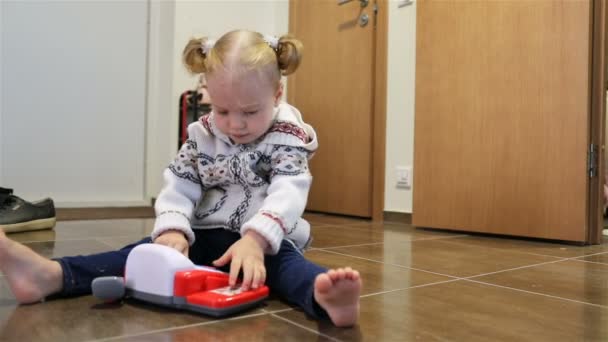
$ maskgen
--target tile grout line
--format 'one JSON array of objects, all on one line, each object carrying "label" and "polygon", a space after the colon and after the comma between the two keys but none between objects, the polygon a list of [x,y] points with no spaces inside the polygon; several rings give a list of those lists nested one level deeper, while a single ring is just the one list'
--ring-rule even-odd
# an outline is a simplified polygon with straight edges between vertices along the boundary
[{"label": "tile grout line", "polygon": [[597,304],[566,298],[543,293],[530,291],[506,286],[490,283],[480,281],[471,279],[462,279],[469,282],[471,282],[491,286],[521,292],[529,294],[538,295],[554,299],[567,301],[601,308],[608,309],[608,306],[604,305]]},{"label": "tile grout line", "polygon": [[270,315],[287,323],[298,327],[329,339],[333,341],[341,342],[341,340],[335,338],[310,328],[288,319],[274,314],[270,314]]},{"label": "tile grout line", "polygon": [[459,281],[464,279],[457,278],[456,279],[452,279],[436,282],[426,284],[422,284],[409,287],[383,291],[362,295],[361,294],[360,298],[364,298],[373,296],[386,294],[399,291],[406,291],[411,289],[425,287],[430,286],[447,283]]},{"label": "tile grout line", "polygon": [[608,251],[603,251],[605,252],[599,252],[586,255],[579,256],[566,258],[569,260],[573,260],[586,257],[595,256],[599,255],[606,254],[608,255]]},{"label": "tile grout line", "polygon": [[140,239],[140,240],[144,237],[140,237],[132,235],[119,235],[117,236],[95,236],[84,238],[80,238],[52,240],[34,240],[20,241],[12,240],[22,244],[40,243],[55,242],[63,242],[84,241],[102,239],[125,238],[131,238]]},{"label": "tile grout line", "polygon": [[464,278],[435,272],[427,270],[415,268],[397,264],[380,261],[361,257],[347,254],[328,250],[324,250],[324,252],[345,256],[353,258],[367,261],[392,266],[405,269],[409,269],[423,272],[441,276],[450,278],[459,279],[464,279]]},{"label": "tile grout line", "polygon": [[445,240],[470,236],[468,235],[454,235],[452,236],[446,236],[434,237],[420,238],[414,239],[407,241],[403,241],[406,242],[427,241],[441,240]]},{"label": "tile grout line", "polygon": [[[580,261],[581,256],[576,257],[564,258],[559,260],[531,265],[505,270],[483,274],[464,278],[462,280],[490,286],[498,287],[526,293],[539,295],[555,299],[559,299],[572,302],[594,306],[602,308],[608,308],[608,306],[586,302],[576,300],[564,297],[561,297],[543,293],[530,291],[526,290],[492,283],[473,279],[480,277],[504,272],[517,270],[550,264],[559,263],[566,261]],[[591,256],[600,254],[604,254],[606,252],[600,252],[588,255]]]},{"label": "tile grout line", "polygon": [[479,274],[471,276],[463,277],[452,275],[440,273],[424,269],[391,263],[356,256],[338,252],[327,250],[325,252],[354,258],[371,262],[383,264],[397,267],[407,269],[423,272],[450,278],[458,280],[468,280],[489,275],[529,268],[571,260],[577,260],[575,259],[566,258],[528,265],[507,269],[487,273]]},{"label": "tile grout line", "polygon": [[383,242],[372,242],[374,243],[369,243],[357,244],[340,246],[328,247],[312,247],[308,250],[321,250],[332,249],[343,248],[356,247],[371,246],[376,245],[383,244]]},{"label": "tile grout line", "polygon": [[454,244],[459,246],[477,248],[486,248],[502,252],[509,252],[522,254],[539,256],[555,258],[564,259],[568,259],[564,257],[560,257],[552,255],[536,253],[527,252],[516,250],[503,249],[494,247],[487,247],[473,246],[462,243],[450,241],[446,243]]},{"label": "tile grout line", "polygon": [[480,274],[475,275],[466,277],[462,277],[461,279],[465,279],[467,280],[480,277],[501,273],[519,270],[529,268],[540,266],[566,261],[569,259],[558,259],[560,260],[556,260],[539,263],[528,265],[513,268],[507,269],[491,272]]},{"label": "tile grout line", "polygon": [[[332,251],[327,251],[325,252],[346,256],[377,263],[415,270],[442,276],[448,277],[453,279],[444,282],[451,282],[461,280],[503,288],[533,294],[549,297],[555,299],[559,299],[567,301],[574,302],[581,304],[585,304],[602,308],[608,308],[607,306],[575,300],[567,298],[561,297],[514,288],[476,280],[474,278],[500,273],[528,268],[550,264],[558,263],[571,260],[576,261],[579,257],[563,258],[556,260],[524,266],[488,273],[466,277],[460,277],[443,274],[421,269],[374,260]],[[604,254],[605,252],[590,254],[589,256],[600,254]],[[420,284],[415,287],[422,287]],[[426,284],[430,286],[434,284]],[[415,288],[414,286],[409,288]]]},{"label": "tile grout line", "polygon": [[261,310],[268,314],[272,314],[286,312],[296,310],[293,308],[285,308],[287,309],[272,310],[263,309]]},{"label": "tile grout line", "polygon": [[184,329],[215,324],[223,322],[237,320],[259,316],[268,315],[268,313],[259,313],[257,314],[253,314],[235,317],[227,319],[219,319],[205,322],[189,324],[185,325],[166,328],[147,331],[139,333],[129,334],[122,335],[99,339],[89,340],[89,342],[97,342],[117,340],[127,338],[138,337],[143,336],[176,330]]},{"label": "tile grout line", "polygon": [[[326,247],[312,247],[308,250],[326,250],[343,248],[356,247],[370,246],[382,244],[386,242],[384,241],[380,242],[373,242],[360,244],[346,245]],[[459,236],[436,237],[421,238],[404,241],[398,241],[394,243],[408,243],[422,241],[427,241],[442,240],[469,236],[467,235],[457,235]],[[314,245],[314,240],[313,243]]]},{"label": "tile grout line", "polygon": [[94,241],[98,242],[111,248],[115,249],[117,248],[113,246],[108,243],[98,239],[94,239]]},{"label": "tile grout line", "polygon": [[583,263],[587,263],[603,265],[608,266],[608,263],[597,262],[585,260],[577,259],[572,259],[571,261],[581,262]]}]

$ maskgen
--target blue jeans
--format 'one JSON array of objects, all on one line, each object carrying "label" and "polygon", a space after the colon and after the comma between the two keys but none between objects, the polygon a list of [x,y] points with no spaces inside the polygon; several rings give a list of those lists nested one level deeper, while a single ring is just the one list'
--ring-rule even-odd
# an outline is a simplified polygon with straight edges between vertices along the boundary
[{"label": "blue jeans", "polygon": [[[265,264],[267,276],[266,283],[272,293],[303,309],[306,313],[315,318],[328,318],[327,313],[315,301],[313,295],[314,280],[317,275],[326,271],[326,269],[307,260],[290,242],[283,240],[279,252],[275,255],[265,255]],[[151,239],[147,237],[138,242],[124,247],[120,250],[84,256],[72,256],[55,259],[61,266],[63,270],[63,290],[56,295],[66,297],[91,294],[91,283],[95,278],[105,276],[123,276],[127,257],[131,250],[139,244],[152,243]],[[217,259],[234,243],[240,238],[240,234],[223,229],[199,229],[194,231],[196,236],[196,240],[189,250],[189,257],[196,265],[211,265],[211,262]],[[223,270],[228,271],[230,265],[226,265]]]}]

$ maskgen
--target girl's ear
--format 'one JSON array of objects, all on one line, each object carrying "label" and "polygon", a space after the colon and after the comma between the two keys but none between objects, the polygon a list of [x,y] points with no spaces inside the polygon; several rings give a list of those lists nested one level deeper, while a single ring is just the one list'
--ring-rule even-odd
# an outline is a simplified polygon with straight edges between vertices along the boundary
[{"label": "girl's ear", "polygon": [[275,108],[279,104],[283,94],[284,88],[283,82],[279,82],[279,85],[275,94]]}]

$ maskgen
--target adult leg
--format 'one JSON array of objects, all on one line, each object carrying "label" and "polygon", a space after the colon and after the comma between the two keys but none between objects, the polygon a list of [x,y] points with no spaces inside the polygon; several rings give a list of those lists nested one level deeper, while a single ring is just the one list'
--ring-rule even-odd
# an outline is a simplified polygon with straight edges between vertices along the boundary
[{"label": "adult leg", "polygon": [[[127,254],[135,245],[130,245],[119,251],[84,256],[66,257],[52,260],[38,254],[26,246],[10,239],[0,229],[0,268],[18,302],[23,303],[33,303],[41,300],[50,295],[69,296],[91,293],[91,282],[96,276],[113,275],[122,275]],[[150,241],[145,239],[139,243]]]}]

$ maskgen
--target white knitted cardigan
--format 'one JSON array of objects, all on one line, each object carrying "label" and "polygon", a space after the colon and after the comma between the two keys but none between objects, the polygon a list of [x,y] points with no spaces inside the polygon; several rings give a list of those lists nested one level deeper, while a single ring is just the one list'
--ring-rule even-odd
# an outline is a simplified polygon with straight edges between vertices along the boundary
[{"label": "white knitted cardigan", "polygon": [[301,216],[305,207],[312,178],[308,166],[308,161],[318,146],[316,134],[313,128],[304,122],[298,110],[289,104],[283,103],[277,107],[272,127],[256,142],[244,145],[232,143],[229,138],[216,128],[213,113],[204,116],[198,121],[189,125],[188,130],[189,137],[174,160],[164,172],[165,184],[155,202],[156,222],[151,236],[153,240],[167,230],[178,230],[184,233],[190,244],[194,243],[195,237],[193,229],[223,228],[243,234],[249,229],[253,229],[264,237],[270,244],[266,254],[276,254],[284,238],[293,241],[300,250],[306,248],[310,240],[310,226]]}]

